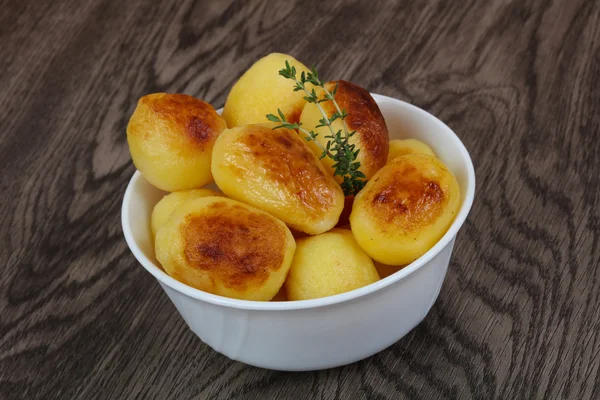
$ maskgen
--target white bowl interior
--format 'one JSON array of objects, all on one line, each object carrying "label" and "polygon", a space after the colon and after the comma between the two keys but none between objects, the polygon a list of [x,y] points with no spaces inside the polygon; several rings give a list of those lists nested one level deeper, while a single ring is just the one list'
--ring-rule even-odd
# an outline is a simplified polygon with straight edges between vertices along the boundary
[{"label": "white bowl interior", "polygon": [[475,177],[472,163],[468,153],[461,141],[447,126],[430,114],[410,104],[384,96],[372,94],[385,118],[391,139],[415,138],[428,144],[455,175],[460,185],[462,202],[460,210],[451,227],[442,239],[422,257],[393,275],[365,287],[335,296],[319,299],[289,302],[258,302],[230,299],[206,293],[183,284],[175,280],[163,271],[155,257],[150,225],[150,217],[153,207],[166,193],[149,184],[139,172],[135,173],[126,191],[123,203],[122,220],[124,235],[133,254],[144,267],[161,282],[178,291],[192,297],[235,308],[270,309],[278,310],[319,306],[346,300],[372,292],[403,278],[432,258],[454,237],[462,225],[470,209],[473,200],[475,187]]}]

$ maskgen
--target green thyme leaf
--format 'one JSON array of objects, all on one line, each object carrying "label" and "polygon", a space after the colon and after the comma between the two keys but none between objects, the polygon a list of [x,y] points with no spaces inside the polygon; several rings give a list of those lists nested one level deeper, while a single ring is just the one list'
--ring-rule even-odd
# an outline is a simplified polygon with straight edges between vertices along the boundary
[{"label": "green thyme leaf", "polygon": [[[343,181],[340,185],[346,195],[353,195],[359,192],[366,183],[366,176],[359,169],[361,165],[357,158],[361,149],[355,149],[357,145],[349,143],[349,138],[355,135],[356,131],[348,132],[345,120],[348,116],[345,110],[340,108],[335,98],[338,90],[338,84],[336,84],[332,91],[328,91],[324,82],[320,80],[314,65],[309,72],[302,71],[298,80],[296,68],[286,60],[285,67],[279,71],[279,75],[287,79],[293,80],[295,84],[293,91],[301,91],[305,93],[304,99],[310,103],[316,104],[323,117],[315,128],[328,127],[330,134],[322,136],[327,140],[325,147],[315,140],[318,135],[314,130],[306,130],[298,123],[291,123],[287,121],[282,111],[278,109],[279,118],[273,114],[267,114],[266,117],[269,121],[281,123],[273,129],[281,128],[296,129],[304,135],[304,140],[313,141],[322,149],[320,159],[328,157],[335,162],[332,167],[334,171],[334,176],[343,176]],[[335,109],[331,116],[327,115],[320,103],[331,102]],[[334,131],[332,123],[337,120],[342,120],[343,130]],[[324,93],[323,98],[319,98],[314,87],[321,88]],[[309,90],[306,86],[307,82],[315,86]]]}]

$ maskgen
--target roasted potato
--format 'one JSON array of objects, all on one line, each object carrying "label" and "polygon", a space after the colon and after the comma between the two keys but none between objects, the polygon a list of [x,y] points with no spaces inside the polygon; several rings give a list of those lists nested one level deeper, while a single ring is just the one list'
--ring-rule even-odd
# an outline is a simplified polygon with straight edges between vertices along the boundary
[{"label": "roasted potato", "polygon": [[156,258],[170,276],[190,286],[211,293],[232,298],[261,301],[271,300],[278,292],[283,284],[291,264],[295,248],[295,242],[289,230],[284,223],[265,212],[245,204],[222,197],[204,197],[187,202],[175,210],[164,225],[157,232],[155,243]]},{"label": "roasted potato", "polygon": [[349,230],[349,217],[351,213],[354,200],[354,195],[350,195],[345,197],[344,207],[337,224],[336,227],[339,228],[348,228]]},{"label": "roasted potato", "polygon": [[152,212],[151,219],[151,225],[152,235],[155,236],[159,228],[165,223],[166,223],[170,215],[174,210],[188,201],[203,197],[214,196],[219,196],[219,193],[209,189],[190,189],[192,190],[187,190],[170,193],[161,199],[155,206]]},{"label": "roasted potato", "polygon": [[[349,131],[357,131],[349,140],[350,143],[355,144],[357,149],[361,149],[356,160],[361,163],[360,171],[369,179],[382,167],[386,164],[389,147],[389,140],[387,126],[378,106],[368,91],[351,83],[342,80],[325,83],[325,87],[331,92],[337,84],[337,93],[334,98],[338,104],[348,115],[345,120]],[[318,125],[323,117],[317,105],[313,103],[306,103],[300,117],[300,123],[307,129],[312,129]],[[330,139],[324,137],[331,134],[328,127],[324,126],[313,130],[318,134],[317,140],[324,148]],[[336,110],[332,101],[319,103],[330,118]],[[333,175],[334,171],[332,167],[335,162],[329,156],[320,160]],[[336,132],[344,129],[341,119],[336,119],[332,125]],[[308,144],[318,156],[322,153],[321,147],[312,141]],[[344,180],[339,176],[335,176],[336,180],[340,183]],[[319,91],[319,97],[323,98],[323,92]]]},{"label": "roasted potato", "polygon": [[287,298],[284,287],[283,285],[282,287],[279,291],[271,300],[271,301],[278,302],[283,301],[287,301]]},{"label": "roasted potato", "polygon": [[372,260],[360,247],[349,230],[341,229],[336,229],[319,235],[297,240],[297,247],[288,276],[284,285],[288,300],[303,300],[324,297],[342,293],[356,289],[377,281],[379,277]]},{"label": "roasted potato", "polygon": [[242,126],[227,130],[219,138],[215,144],[212,165],[212,173],[219,188],[229,197],[249,204],[268,212],[283,221],[293,229],[310,234],[318,234],[333,228],[337,223],[344,206],[344,194],[339,186],[295,131],[282,128],[272,130],[274,124],[267,123]]},{"label": "roasted potato", "polygon": [[350,218],[351,229],[361,247],[375,260],[388,265],[403,265],[411,263],[431,248],[445,233],[457,214],[460,204],[459,186],[455,177],[441,161],[433,156],[421,154],[408,154],[394,159],[377,173],[356,196]]},{"label": "roasted potato", "polygon": [[188,95],[157,93],[141,97],[127,127],[127,138],[132,159],[134,164],[148,182],[160,189],[170,192],[201,187],[212,181],[212,177],[210,169],[212,149],[217,136],[226,128],[225,120],[219,116],[211,105]]},{"label": "roasted potato", "polygon": [[298,78],[302,72],[309,72],[308,68],[291,56],[278,53],[272,53],[255,62],[239,79],[234,85],[228,95],[223,111],[223,115],[229,128],[250,124],[266,122],[266,114],[276,113],[279,108],[285,115],[287,120],[291,122],[298,122],[299,117],[306,102],[303,97],[306,95],[300,91],[294,91],[294,82],[279,75],[278,71],[285,67],[285,62],[288,61],[290,65],[296,68]]},{"label": "roasted potato", "polygon": [[430,146],[423,142],[416,139],[398,139],[389,141],[388,163],[394,159],[399,156],[407,154],[425,154],[433,156],[436,156]]},{"label": "roasted potato", "polygon": [[374,261],[374,264],[377,271],[381,279],[383,279],[397,272],[405,266],[396,266],[383,264],[376,261]]}]

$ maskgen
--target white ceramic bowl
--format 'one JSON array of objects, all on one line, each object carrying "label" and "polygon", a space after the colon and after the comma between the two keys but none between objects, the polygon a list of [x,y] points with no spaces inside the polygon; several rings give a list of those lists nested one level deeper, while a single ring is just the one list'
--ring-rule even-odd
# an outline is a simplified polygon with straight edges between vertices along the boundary
[{"label": "white ceramic bowl", "polygon": [[441,240],[423,256],[393,275],[365,287],[335,296],[311,300],[288,302],[258,302],[232,299],[206,293],[188,286],[172,278],[161,269],[155,258],[150,229],[151,210],[165,193],[150,185],[137,171],[132,178],[125,193],[122,209],[122,224],[125,238],[136,259],[156,278],[192,331],[206,344],[228,357],[254,366],[278,370],[298,371],[324,369],[348,364],[368,357],[388,347],[404,336],[422,321],[437,298],[446,273],[456,236],[467,216],[474,198],[475,178],[472,162],[466,149],[454,132],[432,115],[410,104],[389,97],[373,94],[385,118],[391,139],[415,138],[428,143],[455,175],[461,187],[462,204],[456,219]]}]

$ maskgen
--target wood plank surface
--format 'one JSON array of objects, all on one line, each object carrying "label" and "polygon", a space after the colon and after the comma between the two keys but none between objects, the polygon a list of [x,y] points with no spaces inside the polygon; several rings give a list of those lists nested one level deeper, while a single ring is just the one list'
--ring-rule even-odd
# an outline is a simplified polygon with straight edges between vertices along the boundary
[{"label": "wood plank surface", "polygon": [[[399,1],[240,1],[0,0],[0,259],[0,399],[434,399],[600,399],[600,2],[583,0]],[[271,51],[289,53],[308,64],[314,63],[323,77],[349,80],[372,91],[408,101],[435,114],[457,132],[473,156],[478,183],[474,208],[458,238],[449,271],[438,300],[424,322],[390,348],[366,360],[345,367],[310,373],[283,373],[254,368],[226,359],[201,342],[187,327],[153,277],[137,263],[125,244],[120,225],[120,207],[125,187],[134,170],[125,139],[125,126],[140,95],[160,91],[188,93],[221,107],[234,80],[257,59]]]}]

